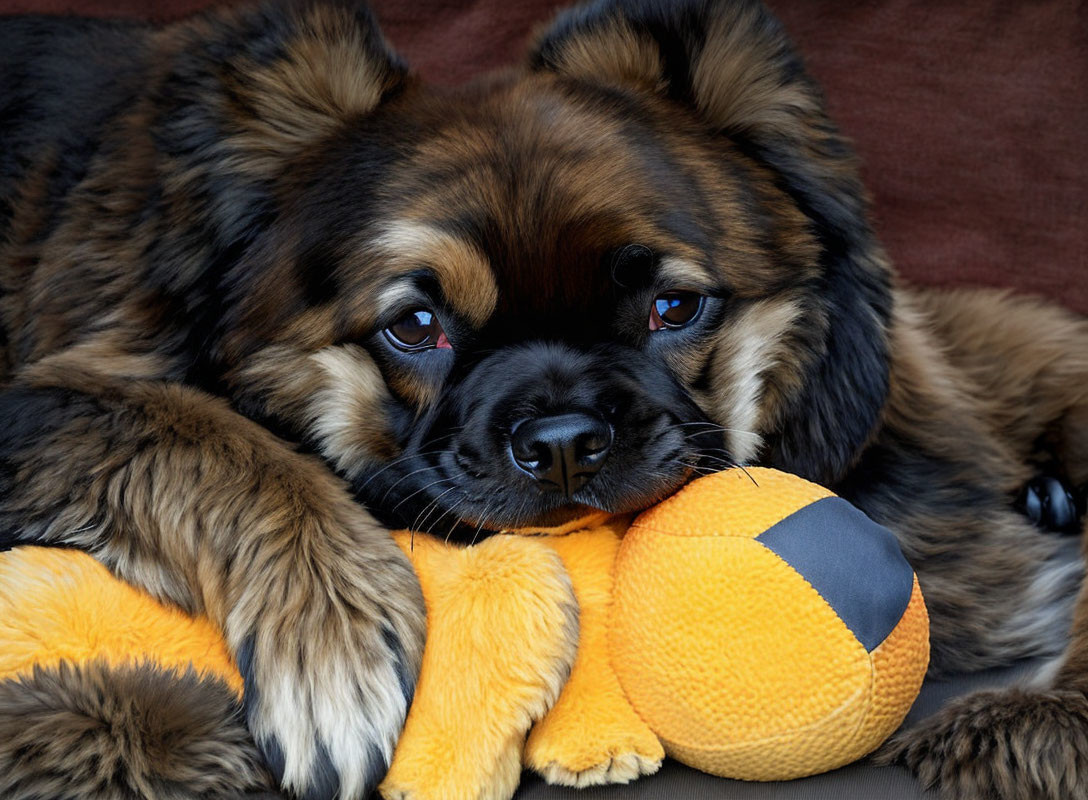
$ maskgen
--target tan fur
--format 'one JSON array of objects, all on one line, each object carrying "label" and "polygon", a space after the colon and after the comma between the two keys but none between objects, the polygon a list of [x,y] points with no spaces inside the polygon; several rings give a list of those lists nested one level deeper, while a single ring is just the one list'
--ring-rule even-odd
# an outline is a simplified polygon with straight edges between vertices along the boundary
[{"label": "tan fur", "polygon": [[591,80],[609,79],[622,83],[632,83],[656,92],[663,88],[662,75],[663,71],[659,53],[652,43],[636,35],[626,26],[617,24],[608,29],[601,31],[592,39],[579,39],[570,43],[559,57],[563,69],[571,75]]},{"label": "tan fur", "polygon": [[286,57],[267,67],[239,64],[231,86],[238,94],[239,102],[249,105],[240,119],[239,132],[223,144],[238,153],[227,163],[243,172],[261,177],[279,174],[287,163],[335,132],[343,119],[368,113],[377,105],[383,93],[396,84],[385,68],[369,57],[362,43],[362,33],[334,9],[317,6],[307,15],[297,37],[290,43]]},{"label": "tan fur", "polygon": [[[491,270],[483,254],[476,248],[459,237],[445,233],[423,222],[396,220],[387,225],[371,244],[381,249],[389,262],[406,270],[418,267],[420,263],[432,265],[436,270],[444,292],[449,301],[475,325],[483,325],[494,311],[498,293]],[[385,298],[386,307],[392,306],[391,298]]]},{"label": "tan fur", "polygon": [[818,99],[801,83],[782,84],[778,75],[767,67],[769,53],[765,50],[752,47],[751,30],[758,25],[759,10],[753,6],[738,5],[736,9],[719,16],[714,20],[706,36],[716,45],[705,52],[695,65],[693,84],[696,96],[704,113],[722,127],[728,129],[773,131],[777,133],[796,130],[800,120],[817,116],[820,112]]},{"label": "tan fur", "polygon": [[711,366],[712,384],[716,390],[699,399],[711,418],[720,421],[726,428],[725,437],[741,464],[754,460],[764,442],[759,432],[768,428],[774,412],[767,397],[774,392],[769,387],[780,386],[789,379],[789,371],[794,367],[794,358],[790,348],[790,331],[800,313],[796,304],[788,299],[769,299],[753,304],[743,312],[736,325],[723,328],[715,344]]}]

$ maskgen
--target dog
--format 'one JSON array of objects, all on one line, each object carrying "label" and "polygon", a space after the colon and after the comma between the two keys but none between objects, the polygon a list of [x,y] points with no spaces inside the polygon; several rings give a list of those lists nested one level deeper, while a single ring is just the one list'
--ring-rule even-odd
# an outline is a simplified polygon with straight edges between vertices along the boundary
[{"label": "dog", "polygon": [[[975,670],[1042,653],[1057,659],[1040,685],[971,695],[896,738],[882,752],[949,798],[1068,798],[1088,794],[1088,600],[1074,607],[1082,566],[1013,506],[1017,493],[1048,463],[1074,484],[1088,481],[1088,322],[1059,308],[993,291],[934,293],[902,286],[873,233],[855,158],[779,24],[756,0],[601,0],[563,13],[538,36],[524,65],[450,92],[424,86],[387,46],[367,8],[347,0],[270,1],[215,9],[164,27],[78,19],[10,18],[0,24],[0,528],[13,540],[85,548],[125,580],[221,626],[246,678],[245,732],[227,702],[202,683],[98,668],[44,670],[22,684],[0,684],[0,792],[6,797],[187,797],[281,788],[301,797],[363,797],[382,777],[409,704],[424,637],[424,605],[410,568],[385,532],[396,525],[467,539],[525,525],[561,525],[591,510],[628,513],[660,500],[695,475],[735,464],[767,464],[825,484],[894,531],[918,574],[932,619],[932,673]],[[55,746],[32,746],[45,729]]]}]

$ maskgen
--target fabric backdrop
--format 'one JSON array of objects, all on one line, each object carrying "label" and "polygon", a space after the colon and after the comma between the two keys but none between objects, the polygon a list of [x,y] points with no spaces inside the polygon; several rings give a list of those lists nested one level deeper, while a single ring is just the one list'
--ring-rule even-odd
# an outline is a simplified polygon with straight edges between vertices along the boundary
[{"label": "fabric backdrop", "polygon": [[[873,197],[877,228],[895,263],[908,281],[933,285],[998,285],[1043,294],[1088,314],[1088,4],[1076,0],[960,0],[952,4],[931,0],[767,0],[787,25],[816,78],[823,84],[835,119],[856,144]],[[550,0],[375,0],[374,5],[389,40],[427,79],[446,84],[460,83],[483,71],[518,61],[533,27],[548,19],[560,4]],[[167,20],[208,4],[207,0],[0,0],[0,12],[76,13]]]}]

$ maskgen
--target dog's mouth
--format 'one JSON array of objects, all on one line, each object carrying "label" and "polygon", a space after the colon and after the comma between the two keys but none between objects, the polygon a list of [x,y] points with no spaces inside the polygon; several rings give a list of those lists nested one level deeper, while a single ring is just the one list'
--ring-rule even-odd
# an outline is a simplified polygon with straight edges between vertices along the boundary
[{"label": "dog's mouth", "polygon": [[569,529],[572,525],[640,511],[671,495],[696,476],[734,466],[723,446],[720,429],[710,423],[673,421],[662,418],[640,446],[623,442],[586,476],[547,461],[542,450],[536,464],[528,456],[533,448],[523,448],[521,461],[513,454],[501,459],[485,459],[467,443],[450,436],[432,437],[446,446],[422,447],[365,476],[356,483],[356,493],[382,523],[393,528],[426,532],[456,541],[473,541],[501,531]]}]

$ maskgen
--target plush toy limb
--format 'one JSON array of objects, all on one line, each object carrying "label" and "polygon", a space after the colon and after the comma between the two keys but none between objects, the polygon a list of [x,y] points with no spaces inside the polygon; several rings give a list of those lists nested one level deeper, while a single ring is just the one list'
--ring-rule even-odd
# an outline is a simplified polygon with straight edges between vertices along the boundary
[{"label": "plush toy limb", "polygon": [[524,763],[550,782],[578,787],[596,784],[627,782],[641,775],[656,772],[665,756],[661,743],[629,704],[611,665],[607,629],[612,590],[614,562],[626,520],[608,526],[561,536],[547,537],[543,539],[560,554],[571,578],[580,609],[580,637],[573,671],[553,709],[532,729],[525,748]]},{"label": "plush toy limb", "polygon": [[452,547],[430,536],[399,533],[394,537],[413,563],[422,587],[427,610],[427,636],[422,668],[412,705],[390,769],[378,791],[388,800],[505,800],[513,795],[520,777],[522,748],[529,727],[555,700],[568,673],[577,648],[578,614],[570,582],[560,558],[541,539],[498,535],[470,548]]}]

